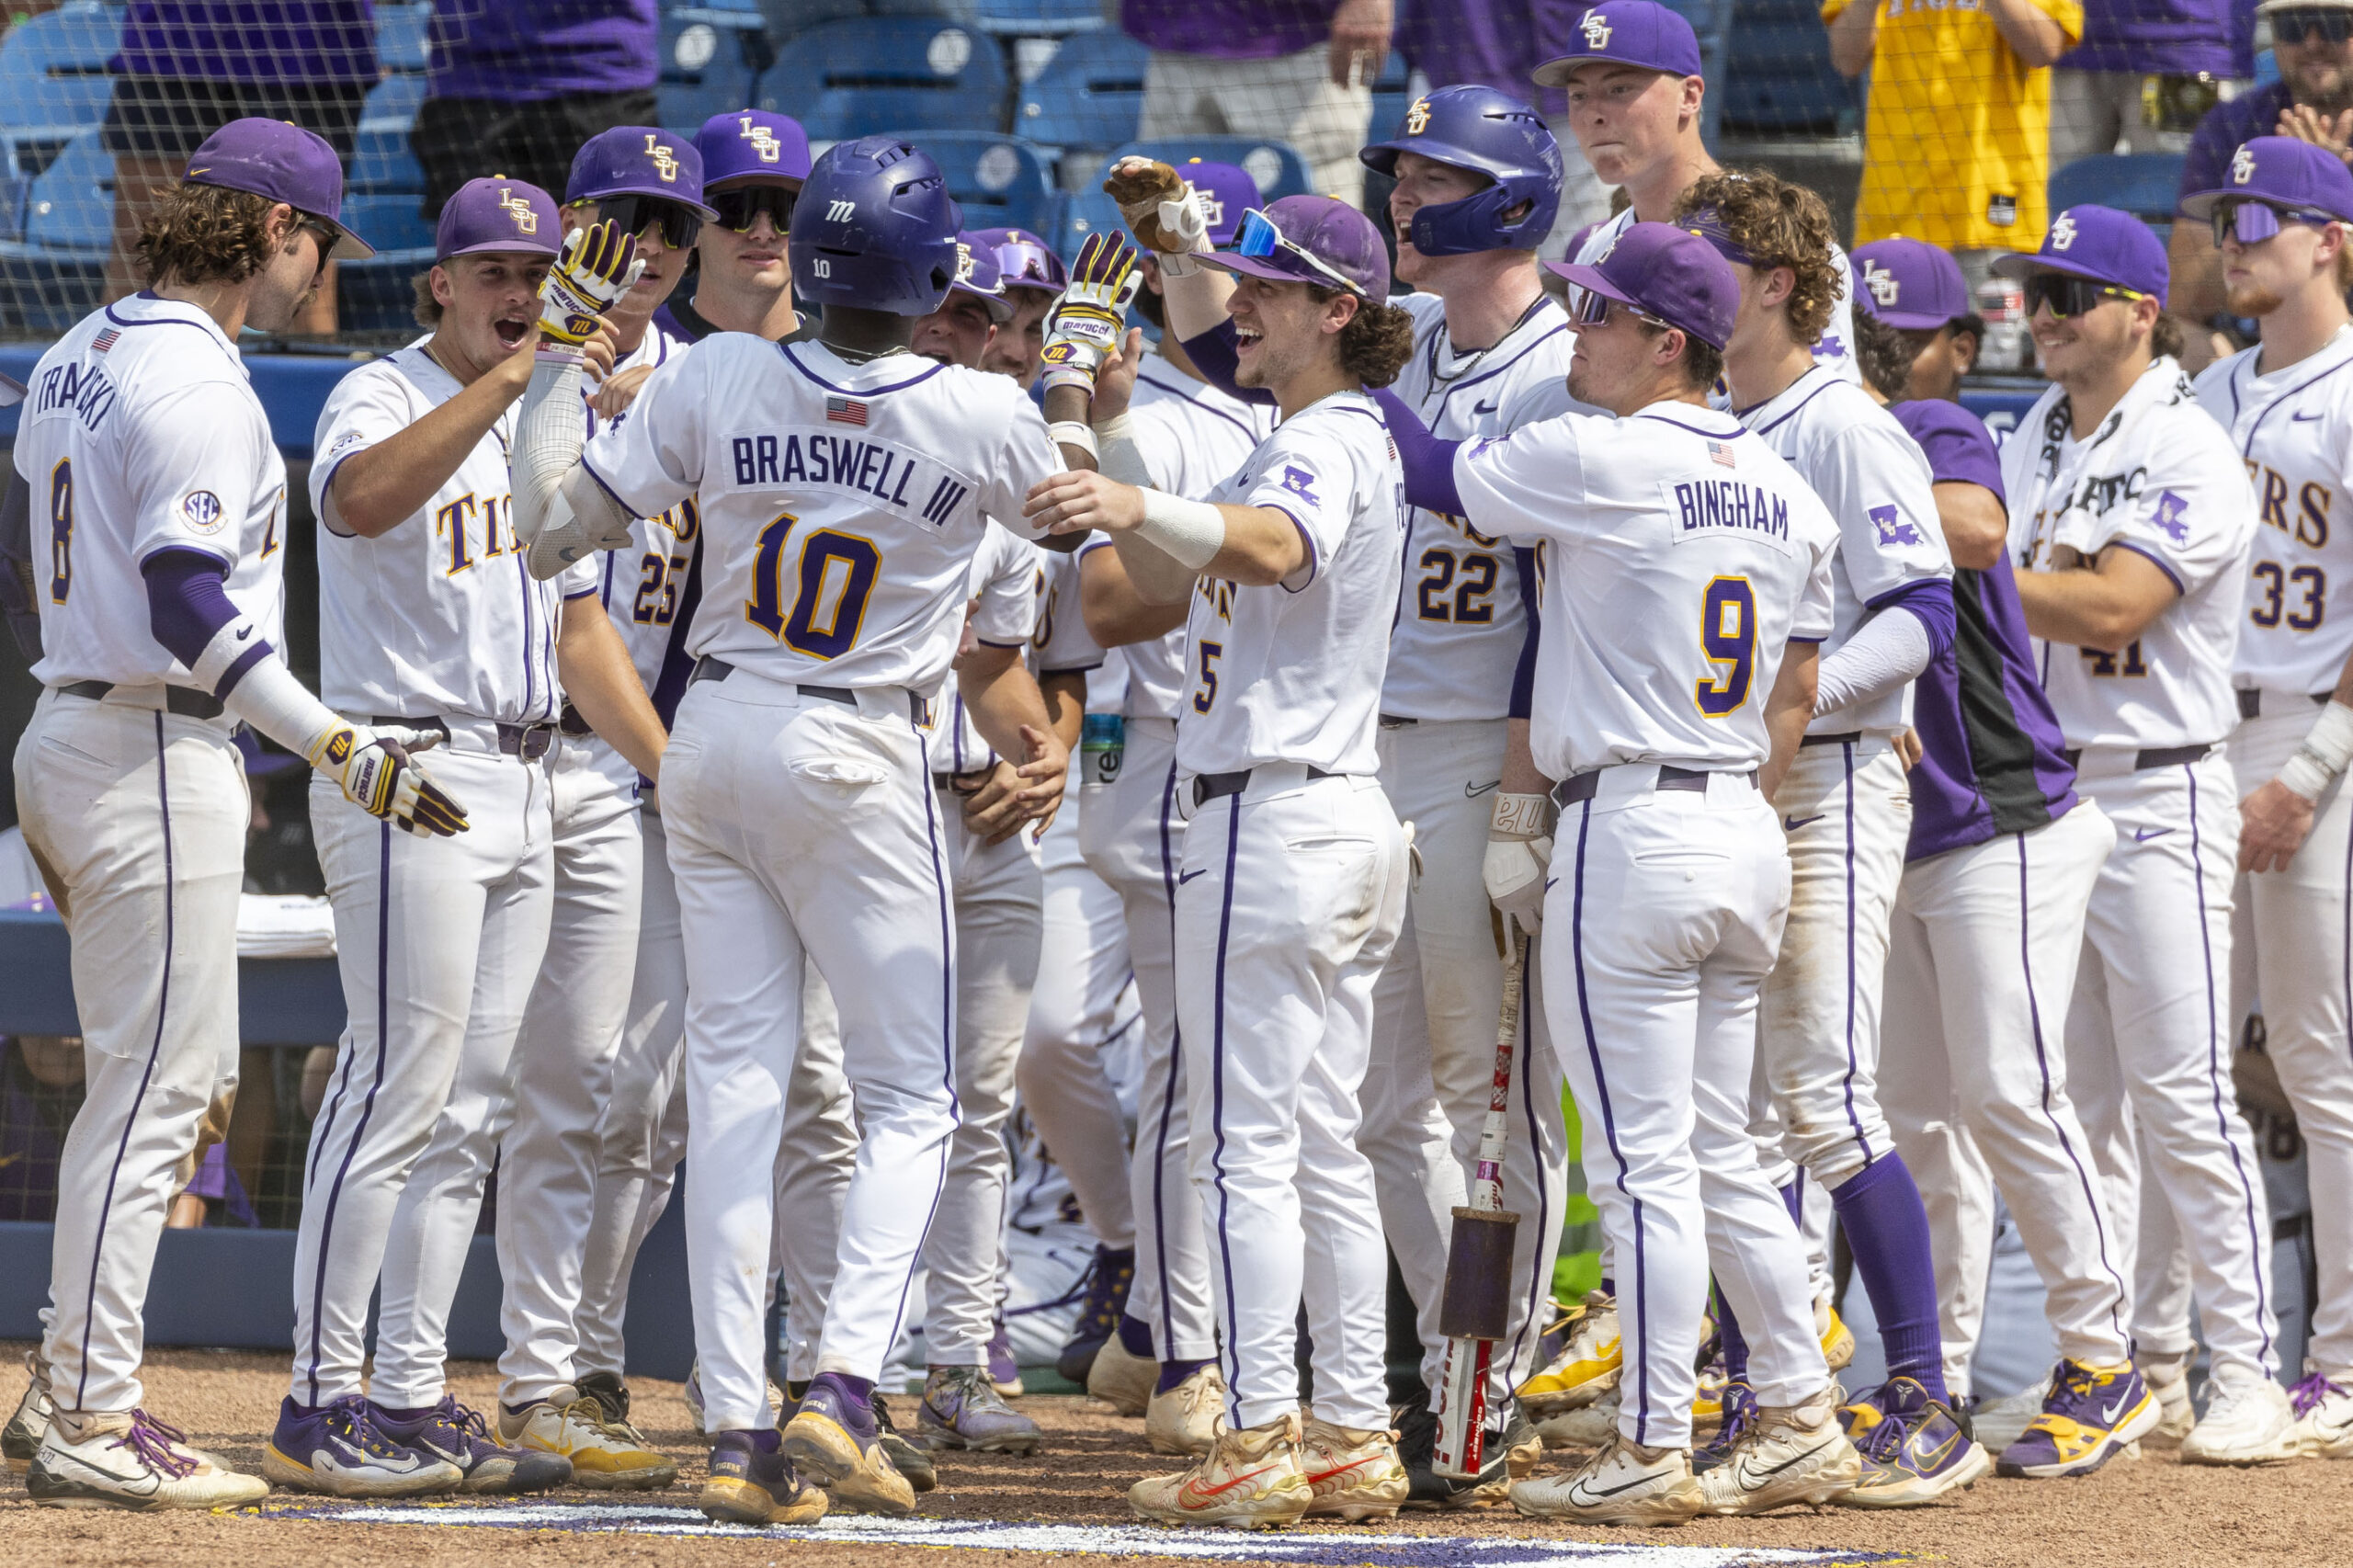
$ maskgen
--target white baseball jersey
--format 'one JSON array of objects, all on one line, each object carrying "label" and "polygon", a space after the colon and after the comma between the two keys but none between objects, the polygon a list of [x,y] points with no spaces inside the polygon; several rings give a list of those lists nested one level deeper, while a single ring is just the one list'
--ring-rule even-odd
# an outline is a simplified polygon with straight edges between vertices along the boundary
[{"label": "white baseball jersey", "polygon": [[284,464],[235,347],[203,310],[142,292],[87,315],[40,358],[24,401],[13,460],[29,487],[36,571],[34,585],[44,650],[33,676],[50,687],[93,679],[125,685],[198,684],[151,634],[142,562],[161,550],[189,550],[224,562],[228,597],[282,653]]},{"label": "white baseball jersey", "polygon": [[2331,585],[2353,585],[2353,543],[2337,531],[2353,528],[2353,505],[2345,518],[2332,519],[2335,496],[2353,492],[2353,331],[2347,325],[2319,352],[2267,375],[2258,375],[2259,346],[2214,363],[2194,381],[2200,404],[2227,430],[2244,460],[2256,499],[2256,520],[2234,670],[2237,686],[2279,691],[2325,693],[2333,689],[2353,647],[2353,616],[2329,617]]},{"label": "white baseball jersey", "polygon": [[[695,500],[690,495],[656,516],[632,522],[630,548],[598,553],[563,575],[567,598],[590,583],[626,647],[647,691],[652,693],[659,680],[690,567],[699,525]],[[636,349],[615,365],[615,375],[640,367],[655,369],[688,351],[693,345],[651,325]],[[635,403],[608,422],[590,410],[586,418],[589,435],[627,421]],[[584,385],[584,398],[595,390]]]},{"label": "white baseball jersey", "polygon": [[[1000,528],[986,531],[971,562],[968,603],[973,607],[967,629],[972,641],[999,648],[1027,647],[1035,626],[1039,562],[1046,552]],[[997,757],[966,711],[952,668],[931,700],[932,727],[926,747],[932,771],[964,773],[992,764]]]},{"label": "white baseball jersey", "polygon": [[657,515],[694,494],[703,531],[702,600],[687,652],[726,660],[780,681],[854,687],[898,685],[929,694],[954,659],[973,553],[990,518],[1027,539],[1036,535],[1020,513],[1027,491],[1063,466],[1038,409],[1013,381],[900,353],[853,364],[818,342],[775,345],[746,335],[717,334],[653,373],[630,420],[598,433],[583,452],[583,465],[633,516]]},{"label": "white baseball jersey", "polygon": [[321,698],[345,714],[425,718],[457,714],[515,723],[551,721],[561,710],[554,653],[562,593],[582,591],[585,573],[543,583],[530,575],[513,530],[508,459],[516,415],[508,408],[421,509],[373,540],[338,532],[328,494],[335,473],[354,455],[402,432],[462,389],[418,342],[351,372],[331,392],[317,423],[309,494],[319,518]]},{"label": "white baseball jersey", "polygon": [[[1771,401],[1739,412],[1743,421],[1795,470],[1827,507],[1840,529],[1841,542],[1834,565],[1836,619],[1825,657],[1855,633],[1874,603],[1915,583],[1950,578],[1953,568],[1933,494],[1931,471],[1926,456],[1900,424],[1864,392],[1817,364]],[[1901,730],[1909,723],[1909,685],[1818,716],[1808,728],[1813,733]]]},{"label": "white baseball jersey", "polygon": [[[1831,246],[1833,264],[1839,289],[1828,324],[1811,351],[1816,363],[1832,370],[1842,380],[1859,386],[1862,378],[1853,352],[1851,264],[1845,250],[1834,240]],[[1625,231],[1638,221],[1631,207],[1597,226],[1573,259],[1578,264],[1592,265],[1607,255]]]},{"label": "white baseball jersey", "polygon": [[1404,513],[1402,466],[1377,405],[1360,392],[1331,394],[1285,420],[1207,499],[1214,503],[1276,508],[1293,519],[1306,544],[1307,562],[1281,585],[1246,586],[1204,576],[1197,584],[1187,629],[1193,687],[1178,723],[1176,765],[1188,775],[1235,771],[1274,762],[1302,763],[1328,773],[1371,775],[1378,769],[1375,738],[1392,613],[1400,579]]},{"label": "white baseball jersey", "polygon": [[[1131,405],[1132,438],[1143,459],[1154,489],[1198,500],[1238,470],[1274,428],[1274,410],[1267,404],[1249,403],[1177,371],[1154,356],[1141,365]],[[1090,711],[1120,712],[1130,718],[1177,719],[1191,685],[1185,660],[1185,630],[1181,626],[1151,642],[1128,644],[1109,651],[1108,662],[1121,666],[1103,683],[1108,692],[1115,680],[1124,681],[1124,701],[1116,709],[1090,695]],[[1086,550],[1108,547],[1108,540],[1091,540]]]},{"label": "white baseball jersey", "polygon": [[[1518,557],[1504,541],[1468,528],[1461,518],[1415,507],[1409,510],[1402,585],[1381,710],[1383,714],[1433,721],[1505,718],[1529,625]],[[1494,437],[1565,412],[1595,413],[1568,396],[1565,381],[1574,338],[1565,312],[1550,296],[1542,296],[1500,340],[1486,349],[1458,352],[1448,335],[1443,301],[1434,295],[1414,294],[1395,301],[1415,317],[1415,349],[1392,388],[1438,437],[1455,439]]]},{"label": "white baseball jersey", "polygon": [[1821,641],[1834,630],[1832,564],[1840,535],[1826,508],[1785,460],[1727,414],[1680,402],[1657,403],[1629,418],[1567,415],[1458,449],[1453,475],[1470,521],[1483,530],[1537,546],[1544,621],[1530,735],[1534,763],[1552,778],[1623,763],[1650,762],[1730,772],[1756,768],[1771,752],[1764,711],[1789,640]]},{"label": "white baseball jersey", "polygon": [[2049,570],[2054,547],[2066,544],[2086,558],[2113,543],[2150,558],[2170,577],[2182,597],[2118,653],[2036,643],[2042,681],[2069,746],[2170,747],[2219,742],[2239,722],[2231,677],[2243,606],[2240,574],[2256,529],[2253,494],[2228,434],[2202,407],[2175,359],[2160,357],[2086,441],[2072,436],[2066,393],[2054,385],[2034,405],[2001,450],[2012,557],[2019,570]]}]

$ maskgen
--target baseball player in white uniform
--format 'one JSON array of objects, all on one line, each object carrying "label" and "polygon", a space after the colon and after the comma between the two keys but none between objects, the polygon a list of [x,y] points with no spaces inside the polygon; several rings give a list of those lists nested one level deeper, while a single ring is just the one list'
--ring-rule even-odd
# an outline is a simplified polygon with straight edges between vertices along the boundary
[{"label": "baseball player in white uniform", "polygon": [[[15,474],[44,545],[35,585],[42,651],[32,673],[45,688],[15,753],[24,839],[73,937],[74,983],[85,1048],[85,1094],[60,1161],[50,1305],[33,1381],[48,1403],[26,1483],[35,1502],[77,1507],[207,1508],[254,1501],[267,1486],[199,1450],[142,1408],[142,1307],[176,1172],[211,1105],[234,1094],[238,1058],[234,926],[250,806],[232,730],[240,719],[303,756],[363,809],[429,835],[464,831],[464,810],[406,756],[420,736],[344,721],[293,681],[282,653],[285,469],[234,344],[244,325],[279,331],[297,319],[335,256],[369,254],[338,227],[342,169],[325,141],[281,122],[239,119],[207,140],[142,231],[138,253],[152,287],[84,318],[36,366],[15,449]],[[455,1467],[389,1444],[355,1403],[338,1415],[346,1455],[394,1491],[438,1490],[457,1483]]]},{"label": "baseball player in white uniform", "polygon": [[[2265,136],[2240,148],[2222,190],[2192,195],[2185,211],[2213,223],[2234,309],[2263,321],[2263,343],[2210,367],[2195,382],[2201,405],[2229,430],[2256,488],[2257,524],[2233,674],[2241,718],[2229,754],[2241,798],[2240,896],[2251,914],[2255,978],[2266,1025],[2265,1047],[2293,1108],[2305,1148],[2319,1287],[2302,1378],[2292,1392],[2298,1449],[2308,1456],[2353,1456],[2353,1059],[2347,1059],[2348,855],[2353,855],[2353,801],[2337,781],[2353,757],[2353,621],[2332,623],[2328,597],[2331,576],[2353,577],[2353,555],[2331,532],[2333,497],[2353,492],[2353,328],[2342,280],[2353,262],[2346,224],[2353,222],[2353,174],[2327,152],[2290,139]],[[2171,1357],[2188,1344],[2143,1345],[2143,1355]]]},{"label": "baseball player in white uniform", "polygon": [[[1756,1115],[1768,1175],[1800,1193],[1809,1176],[1831,1196],[1879,1323],[1890,1379],[1909,1378],[1945,1402],[1934,1256],[1923,1200],[1880,1115],[1877,1092],[1881,994],[1892,915],[1912,815],[1906,767],[1895,745],[1909,722],[1910,684],[1953,636],[1952,569],[1925,457],[1913,438],[1863,391],[1813,360],[1811,350],[1848,274],[1831,240],[1832,220],[1818,196],[1762,171],[1753,176],[1707,176],[1686,191],[1677,222],[1708,241],[1734,268],[1745,306],[1725,354],[1726,378],[1739,419],[1792,466],[1827,506],[1841,533],[1833,568],[1837,621],[1824,648],[1814,720],[1774,800],[1790,838],[1793,892],[1780,954],[1761,1002]],[[1737,1309],[1719,1314],[1727,1378],[1722,1427],[1696,1461],[1702,1470],[1731,1450],[1751,1412]],[[1814,1279],[1816,1303],[1827,1297],[1826,1267]]]},{"label": "baseball player in white uniform", "polygon": [[[294,1376],[263,1461],[269,1478],[305,1490],[369,1495],[376,1483],[367,1466],[351,1472],[321,1433],[326,1412],[359,1391],[369,1297],[383,1293],[368,1407],[388,1437],[449,1460],[476,1491],[549,1483],[597,1472],[605,1449],[584,1415],[556,1410],[497,1444],[445,1388],[445,1330],[490,1171],[515,1109],[515,1046],[525,1001],[548,948],[552,869],[549,745],[566,691],[649,778],[658,771],[662,731],[585,571],[560,589],[530,574],[515,533],[506,476],[514,403],[529,377],[537,290],[561,230],[553,199],[527,184],[471,181],[443,209],[430,284],[432,335],[341,381],[321,412],[310,486],[321,530],[322,685],[334,702],[445,737],[441,769],[476,802],[474,830],[448,845],[402,838],[313,790],[313,825],[337,922],[337,949],[350,1020],[311,1142],[296,1257]],[[670,1471],[661,1455],[641,1451],[637,1463]]]},{"label": "baseball player in white uniform", "polygon": [[[1598,265],[1559,267],[1582,290],[1570,393],[1617,416],[1565,415],[1494,439],[1447,444],[1404,429],[1411,494],[1483,530],[1537,545],[1545,603],[1531,744],[1563,812],[1544,916],[1547,998],[1556,1048],[1578,1104],[1594,1193],[1619,1263],[1619,1313],[1626,1342],[1618,1424],[1610,1440],[1576,1472],[1516,1483],[1509,1495],[1522,1513],[1594,1522],[1678,1522],[1700,1512],[1748,1513],[1844,1493],[1860,1468],[1835,1415],[1838,1394],[1816,1342],[1798,1233],[1745,1129],[1757,1007],[1790,902],[1790,856],[1768,803],[1813,711],[1816,642],[1831,633],[1836,524],[1802,480],[1765,443],[1706,403],[1741,297],[1732,268],[1704,240],[1662,224],[1640,223]],[[1695,1358],[1710,1267],[1758,1345],[1753,1368],[1761,1415],[1722,1465],[1695,1480],[1689,1467]]]},{"label": "baseball player in white uniform", "polygon": [[[1197,501],[1099,476],[1055,479],[1032,493],[1030,512],[1063,531],[1104,527],[1141,594],[1165,602],[1188,597],[1191,687],[1177,740],[1178,798],[1190,807],[1174,914],[1177,1021],[1189,1102],[1193,1184],[1202,1207],[1228,1393],[1227,1428],[1192,1468],[1135,1483],[1129,1502],[1142,1517],[1179,1525],[1285,1524],[1314,1513],[1356,1519],[1394,1515],[1408,1489],[1390,1437],[1382,1356],[1385,1267],[1370,1165],[1356,1148],[1357,1095],[1370,1049],[1371,988],[1404,917],[1404,835],[1374,775],[1378,691],[1400,571],[1403,506],[1395,451],[1363,386],[1390,381],[1409,352],[1409,324],[1386,300],[1390,269],[1380,236],[1360,212],[1331,198],[1298,196],[1245,214],[1236,249],[1200,257],[1167,295],[1170,325],[1183,336],[1222,304],[1239,334],[1239,382],[1272,391],[1286,418],[1235,474]],[[1313,1343],[1313,1415],[1302,1434],[1296,1349],[1302,1297]],[[1050,413],[1092,390],[1057,386],[1049,369]],[[1115,437],[1114,472],[1142,475],[1142,466]]]},{"label": "baseball player in white uniform", "polygon": [[[2182,1223],[2213,1369],[2209,1413],[2183,1443],[2184,1460],[2243,1462],[2284,1455],[2293,1422],[2276,1372],[2266,1199],[2250,1137],[2230,1082],[2230,912],[2238,842],[2237,787],[2220,745],[2238,721],[2231,680],[2256,509],[2229,435],[2200,407],[2165,344],[2165,255],[2143,223],[2118,210],[2086,204],[2059,213],[2038,253],[1997,260],[1996,267],[2023,277],[2032,331],[2053,384],[2003,450],[2011,551],[2028,627],[2038,640],[2044,685],[2078,767],[2078,785],[2117,825],[2118,838],[2094,892],[2067,1028],[2068,1076],[2106,1184],[2121,1271],[2134,1285],[2137,1339],[2152,1291],[2131,1267],[2139,1223],[2139,1139],[2148,1147],[2161,1193]],[[2160,1413],[2136,1370],[2062,1362],[2046,1409],[2052,1451],[2032,1466],[2003,1455],[2005,1473],[2052,1473],[2154,1426]]]},{"label": "baseball player in white uniform", "polygon": [[[869,1399],[892,1342],[954,1131],[955,934],[937,805],[922,742],[925,701],[952,658],[973,552],[993,517],[1017,527],[1022,494],[1063,461],[1033,408],[1012,384],[905,354],[912,319],[936,309],[956,274],[955,210],[929,157],[888,137],[839,142],[814,164],[792,220],[795,293],[826,311],[824,340],[778,348],[745,335],[717,335],[651,377],[630,417],[581,453],[573,369],[535,378],[517,443],[517,527],[541,549],[582,549],[698,494],[707,602],[688,641],[698,676],[680,704],[662,784],[688,966],[687,1075],[692,1168],[687,1215],[706,1423],[716,1441],[700,1506],[717,1517],[767,1524],[820,1517],[828,1499],[797,1476],[798,1463],[843,1505],[904,1514],[914,1494],[881,1449]],[[816,1375],[780,1441],[766,1395],[764,1316],[773,1227],[772,1165],[799,1026],[803,953],[834,981],[846,1062],[864,1119]],[[967,681],[962,697],[993,744],[1023,763],[1024,793],[1042,804],[1058,794],[1065,756],[1035,698]],[[609,298],[627,276],[626,257],[598,257],[582,294]],[[545,309],[561,322],[579,313],[563,298],[552,281]]]}]

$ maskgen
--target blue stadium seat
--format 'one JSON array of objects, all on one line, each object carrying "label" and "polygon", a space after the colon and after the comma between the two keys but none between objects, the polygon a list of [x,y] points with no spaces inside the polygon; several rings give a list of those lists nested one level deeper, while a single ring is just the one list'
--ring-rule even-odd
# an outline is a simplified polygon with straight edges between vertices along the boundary
[{"label": "blue stadium seat", "polygon": [[2082,203],[2096,203],[2131,212],[2154,225],[2169,225],[2175,217],[2185,154],[2159,153],[2130,154],[2101,154],[2077,159],[2056,171],[2048,180],[2047,196],[2052,213]]},{"label": "blue stadium seat", "polygon": [[[1382,72],[1372,85],[1372,108],[1369,124],[1370,141],[1384,140],[1396,132],[1413,100],[1408,86],[1408,65],[1401,51],[1392,48],[1388,53]],[[1529,87],[1519,96],[1531,96],[1536,89]]]},{"label": "blue stadium seat", "polygon": [[712,115],[750,107],[756,76],[775,60],[758,12],[715,6],[699,6],[662,12],[657,56],[660,69],[657,85],[658,117],[665,127],[683,127],[689,135]]},{"label": "blue stadium seat", "polygon": [[1089,234],[1099,232],[1120,232],[1124,226],[1117,203],[1097,188],[1083,192],[1064,194],[1052,227],[1040,231],[1053,242],[1056,249],[1066,260],[1074,257],[1080,245]]},{"label": "blue stadium seat", "polygon": [[1122,34],[1108,29],[1076,35],[1064,40],[1043,70],[1024,89],[1015,119],[1015,131],[1031,142],[1060,147],[1106,148],[1120,144],[1135,137],[1141,114],[1148,50]]},{"label": "blue stadium seat", "polygon": [[1103,164],[1105,172],[1120,158],[1136,154],[1180,166],[1188,159],[1232,164],[1244,168],[1257,184],[1263,202],[1313,190],[1310,172],[1302,155],[1288,142],[1230,135],[1198,135],[1131,142],[1117,149]]},{"label": "blue stadium seat", "polygon": [[974,26],[996,35],[1017,37],[1051,37],[1097,29],[1106,25],[1101,0],[980,0],[972,6]]},{"label": "blue stadium seat", "polygon": [[421,74],[427,69],[429,28],[433,6],[428,3],[408,3],[404,0],[379,0],[375,6],[376,45],[380,67],[387,73]]},{"label": "blue stadium seat", "polygon": [[422,217],[417,195],[404,193],[353,195],[344,201],[340,221],[375,248],[380,258],[388,253],[422,249],[429,253],[435,243],[434,227]]},{"label": "blue stadium seat", "polygon": [[387,128],[395,126],[404,131],[413,124],[426,91],[426,78],[420,74],[404,74],[387,76],[367,93],[361,117],[363,124],[373,122]]},{"label": "blue stadium seat", "polygon": [[93,128],[74,135],[31,184],[24,211],[21,239],[0,243],[0,296],[6,325],[21,331],[46,334],[64,331],[98,303],[112,241],[113,164]]},{"label": "blue stadium seat", "polygon": [[10,32],[0,48],[0,136],[6,140],[6,163],[0,172],[28,176],[39,174],[80,128],[95,126],[103,119],[112,88],[105,65],[119,45],[124,8],[84,2],[27,19]]},{"label": "blue stadium seat", "polygon": [[336,269],[338,323],[344,332],[392,332],[415,329],[412,277],[433,264],[435,243],[434,227],[421,215],[419,195],[403,192],[347,196],[342,220],[377,250],[374,256],[364,261],[341,263]]},{"label": "blue stadium seat", "polygon": [[1862,104],[1860,86],[1840,76],[1831,63],[1826,32],[1812,0],[1688,0],[1718,7],[1719,47],[1711,53],[1703,32],[1703,56],[1708,67],[1708,121],[1702,132],[1712,144],[1718,124],[1752,135],[1815,135],[1850,132],[1859,127]]},{"label": "blue stadium seat", "polygon": [[1045,151],[1015,138],[970,132],[914,131],[902,133],[931,155],[946,174],[950,191],[962,208],[964,228],[1022,227],[1051,235],[1058,209],[1052,166]]},{"label": "blue stadium seat", "polygon": [[756,87],[758,107],[798,118],[814,141],[840,140],[892,130],[987,131],[1002,127],[1008,84],[1003,54],[994,40],[966,28],[913,17],[864,17],[827,23],[794,36]]},{"label": "blue stadium seat", "polygon": [[410,146],[407,122],[363,119],[356,133],[354,152],[347,171],[347,189],[353,194],[400,194],[421,195],[425,188],[424,174]]}]

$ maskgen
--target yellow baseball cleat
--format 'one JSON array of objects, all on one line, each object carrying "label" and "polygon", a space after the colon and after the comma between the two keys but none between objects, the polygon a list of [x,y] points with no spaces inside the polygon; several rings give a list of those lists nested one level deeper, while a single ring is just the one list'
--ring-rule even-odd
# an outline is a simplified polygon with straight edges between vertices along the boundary
[{"label": "yellow baseball cleat", "polygon": [[1617,1386],[1623,1358],[1615,1298],[1597,1290],[1569,1313],[1567,1339],[1558,1357],[1519,1387],[1517,1396],[1531,1416],[1537,1418],[1590,1405]]}]

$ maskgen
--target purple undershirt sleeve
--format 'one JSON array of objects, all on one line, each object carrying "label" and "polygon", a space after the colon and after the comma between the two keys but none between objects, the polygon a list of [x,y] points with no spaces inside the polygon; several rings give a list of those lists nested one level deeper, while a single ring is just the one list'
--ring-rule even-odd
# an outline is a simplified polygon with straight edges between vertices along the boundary
[{"label": "purple undershirt sleeve", "polygon": [[1957,614],[1949,579],[1931,579],[1910,583],[1871,601],[1869,608],[1877,612],[1892,608],[1903,608],[1920,620],[1928,636],[1932,658],[1941,655],[1951,645],[1957,630]]},{"label": "purple undershirt sleeve", "polygon": [[1508,718],[1525,720],[1531,718],[1533,682],[1541,630],[1533,550],[1516,547],[1513,552],[1518,574],[1519,588],[1526,617],[1526,631],[1515,672],[1507,710]]},{"label": "purple undershirt sleeve", "polygon": [[[193,670],[216,634],[237,619],[239,612],[225,593],[226,562],[199,551],[164,549],[148,555],[141,564],[146,583],[152,636],[185,665]],[[250,666],[275,650],[267,641],[258,638],[225,670],[214,696],[225,698]]]},{"label": "purple undershirt sleeve", "polygon": [[1398,449],[1404,473],[1406,499],[1414,506],[1460,517],[1464,511],[1453,476],[1454,456],[1463,442],[1433,437],[1417,415],[1392,391],[1383,387],[1370,393],[1381,408]]}]

